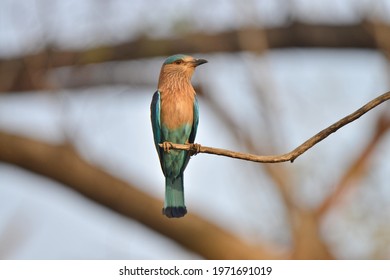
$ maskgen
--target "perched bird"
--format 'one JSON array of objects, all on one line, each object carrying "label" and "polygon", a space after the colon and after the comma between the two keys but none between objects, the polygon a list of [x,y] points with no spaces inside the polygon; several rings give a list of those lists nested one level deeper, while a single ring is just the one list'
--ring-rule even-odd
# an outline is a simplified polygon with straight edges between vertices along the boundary
[{"label": "perched bird", "polygon": [[205,59],[196,59],[190,56],[181,54],[177,54],[167,58],[163,64],[161,70],[158,83],[158,90],[154,93],[151,105],[151,118],[154,140],[163,173],[165,177],[165,198],[163,214],[170,218],[176,218],[183,217],[187,212],[184,200],[183,173],[190,159],[189,151],[170,150],[166,147],[162,148],[158,145],[166,142],[170,142],[180,144],[193,143],[196,135],[199,118],[198,104],[195,91],[191,83],[191,78],[196,67],[207,62]]}]

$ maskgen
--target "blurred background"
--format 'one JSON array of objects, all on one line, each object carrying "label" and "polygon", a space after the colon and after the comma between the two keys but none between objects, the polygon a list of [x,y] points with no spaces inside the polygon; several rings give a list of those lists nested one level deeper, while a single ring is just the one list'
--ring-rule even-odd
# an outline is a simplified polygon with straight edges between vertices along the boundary
[{"label": "blurred background", "polygon": [[181,219],[170,220],[161,215],[164,193],[164,181],[153,142],[149,113],[150,101],[156,88],[161,65],[167,56],[181,52],[210,61],[198,68],[192,81],[199,95],[200,121],[196,142],[203,145],[262,155],[281,154],[292,150],[313,135],[388,90],[390,78],[390,0],[384,0],[263,0],[241,1],[223,0],[149,1],[47,0],[0,0],[0,259],[358,259],[390,259],[390,123],[390,104],[383,104],[324,140],[291,163],[261,164],[202,154],[193,157],[185,172],[185,192],[188,215]]}]

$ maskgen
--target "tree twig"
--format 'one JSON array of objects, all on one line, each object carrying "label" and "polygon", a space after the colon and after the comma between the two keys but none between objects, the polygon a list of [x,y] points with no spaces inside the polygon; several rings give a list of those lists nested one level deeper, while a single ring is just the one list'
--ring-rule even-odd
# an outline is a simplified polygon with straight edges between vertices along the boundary
[{"label": "tree twig", "polygon": [[[341,119],[330,126],[322,130],[290,152],[282,155],[269,155],[263,156],[237,152],[229,150],[204,146],[197,144],[177,144],[168,142],[170,148],[177,150],[185,150],[189,151],[193,154],[202,153],[212,154],[250,161],[265,163],[275,163],[288,161],[293,162],[298,157],[312,147],[342,127],[354,121],[366,113],[380,104],[390,99],[390,91],[375,98],[354,112]],[[163,147],[163,144],[158,144],[162,147]]]}]

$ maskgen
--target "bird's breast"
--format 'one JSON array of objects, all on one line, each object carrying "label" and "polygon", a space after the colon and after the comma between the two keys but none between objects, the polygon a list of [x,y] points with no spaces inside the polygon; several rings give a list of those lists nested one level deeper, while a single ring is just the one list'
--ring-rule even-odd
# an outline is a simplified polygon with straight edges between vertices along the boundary
[{"label": "bird's breast", "polygon": [[184,125],[193,123],[194,107],[194,94],[168,94],[161,93],[161,107],[160,112],[161,123],[167,128],[173,130],[183,126]]}]

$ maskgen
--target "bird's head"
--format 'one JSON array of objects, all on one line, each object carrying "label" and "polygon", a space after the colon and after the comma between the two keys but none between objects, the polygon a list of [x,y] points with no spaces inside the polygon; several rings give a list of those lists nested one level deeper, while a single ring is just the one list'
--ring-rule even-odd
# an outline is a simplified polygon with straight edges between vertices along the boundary
[{"label": "bird's head", "polygon": [[167,58],[163,64],[162,69],[162,73],[169,75],[173,74],[174,75],[183,75],[189,78],[191,78],[194,71],[196,67],[202,64],[207,63],[207,60],[203,59],[196,59],[190,56],[181,54],[177,54],[171,56]]}]

